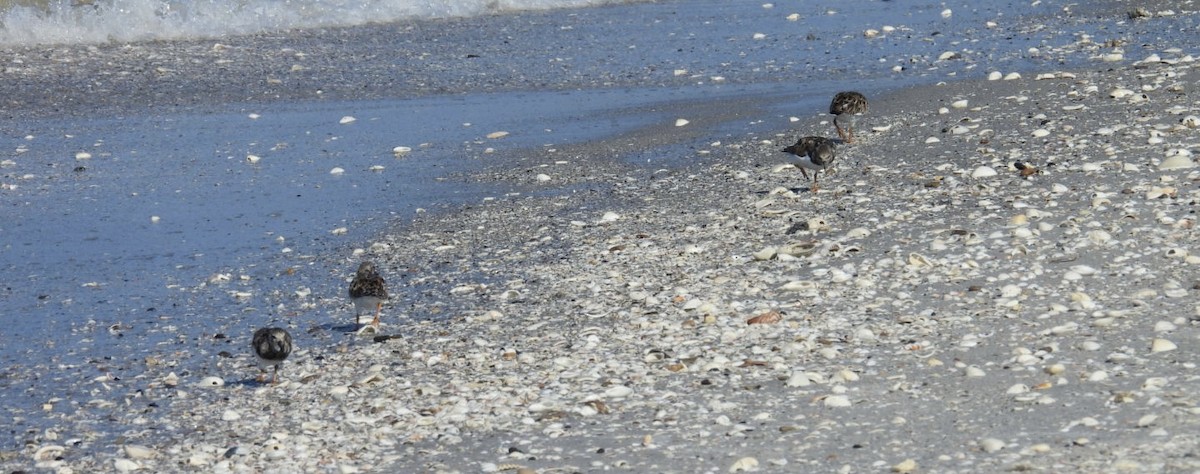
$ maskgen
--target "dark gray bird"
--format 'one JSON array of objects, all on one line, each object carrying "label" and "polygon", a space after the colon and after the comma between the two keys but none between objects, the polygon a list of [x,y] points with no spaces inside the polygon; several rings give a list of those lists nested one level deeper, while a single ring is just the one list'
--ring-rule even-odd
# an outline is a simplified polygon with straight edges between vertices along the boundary
[{"label": "dark gray bird", "polygon": [[258,329],[254,334],[252,340],[252,346],[257,358],[257,364],[261,372],[257,381],[264,382],[268,368],[275,367],[271,379],[271,384],[276,383],[278,373],[284,361],[290,354],[293,348],[292,339],[289,333],[284,329],[276,327]]},{"label": "dark gray bird", "polygon": [[858,92],[850,91],[844,91],[836,94],[830,104],[829,113],[835,115],[833,122],[839,136],[846,143],[854,143],[854,128],[858,117],[868,111],[868,102],[864,95]]},{"label": "dark gray bird", "polygon": [[377,272],[373,263],[365,261],[359,265],[356,274],[349,287],[349,295],[355,306],[356,316],[356,324],[360,323],[360,316],[367,312],[376,311],[371,326],[378,328],[380,321],[380,315],[383,301],[389,299],[385,281]]},{"label": "dark gray bird", "polygon": [[813,170],[811,191],[816,192],[818,188],[817,174],[821,171],[830,168],[835,158],[835,145],[833,141],[822,137],[808,136],[800,139],[793,145],[787,147],[781,150],[795,157],[788,160],[799,169],[807,181],[808,177],[807,170]]}]

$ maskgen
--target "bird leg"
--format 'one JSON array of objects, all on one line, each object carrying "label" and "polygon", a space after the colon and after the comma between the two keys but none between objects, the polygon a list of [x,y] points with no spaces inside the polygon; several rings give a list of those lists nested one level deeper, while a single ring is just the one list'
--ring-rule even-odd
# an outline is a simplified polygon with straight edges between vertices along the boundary
[{"label": "bird leg", "polygon": [[260,374],[256,377],[256,381],[260,383],[262,383],[266,381],[266,375],[267,375],[265,371],[260,371]]},{"label": "bird leg", "polygon": [[271,384],[273,385],[277,384],[277,377],[279,369],[279,365],[276,365],[272,374],[271,380]]},{"label": "bird leg", "polygon": [[377,329],[379,328],[380,322],[380,315],[382,307],[382,301],[377,304],[377,310],[371,325]]}]

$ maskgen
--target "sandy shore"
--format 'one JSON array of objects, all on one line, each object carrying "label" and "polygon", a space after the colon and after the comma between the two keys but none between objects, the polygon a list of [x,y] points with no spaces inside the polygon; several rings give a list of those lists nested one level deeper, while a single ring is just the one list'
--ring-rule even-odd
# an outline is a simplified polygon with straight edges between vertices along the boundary
[{"label": "sandy shore", "polygon": [[[150,470],[488,472],[524,466],[537,472],[884,471],[980,472],[985,471],[1120,472],[1196,470],[1200,411],[1193,350],[1198,333],[1195,215],[1200,174],[1181,151],[1197,146],[1195,63],[1179,52],[1159,54],[1161,59],[1103,72],[1052,73],[1009,81],[963,82],[876,97],[861,144],[840,147],[838,170],[813,194],[794,169],[780,167],[778,149],[801,133],[818,133],[830,127],[816,118],[802,120],[795,131],[712,146],[704,164],[671,171],[592,165],[585,154],[544,168],[551,175],[572,177],[592,190],[544,198],[510,198],[424,220],[379,239],[369,254],[409,292],[423,295],[392,306],[414,319],[384,326],[392,338],[376,343],[368,339],[299,351],[280,386],[168,387],[151,388],[174,393],[169,426],[183,436],[140,449],[134,436],[110,457],[85,460],[76,469],[130,461]],[[775,311],[780,322],[749,325],[746,320]],[[226,363],[244,367],[250,360],[241,354]],[[1040,170],[1022,177],[1017,162]],[[449,307],[457,308],[444,320],[431,319]],[[1113,98],[1122,87],[1140,92]]]},{"label": "sandy shore", "polygon": [[[284,381],[275,387],[239,382],[207,387],[201,378],[150,372],[118,407],[104,406],[105,418],[82,417],[67,435],[30,434],[26,452],[5,454],[4,467],[66,472],[113,470],[228,472],[738,472],[1163,472],[1200,469],[1200,385],[1194,355],[1200,317],[1196,215],[1200,177],[1193,158],[1200,139],[1196,50],[1124,51],[1131,58],[1065,72],[1051,68],[1010,80],[970,80],[874,96],[857,144],[839,147],[837,166],[815,193],[778,150],[803,134],[833,135],[822,110],[799,111],[792,128],[665,152],[646,140],[626,138],[526,152],[510,167],[462,179],[517,181],[545,191],[508,196],[406,223],[340,260],[374,259],[402,299],[391,304],[382,337],[352,337],[317,327],[294,327],[328,343],[299,349],[286,364]],[[127,435],[85,457],[71,456],[73,446],[89,443],[90,422],[125,426]],[[636,166],[631,158],[649,150],[692,165],[660,169]],[[216,358],[215,372],[252,373],[249,353]],[[312,310],[345,314],[347,300],[315,297]],[[1113,48],[1081,42],[1069,55],[1100,56]],[[764,313],[780,315],[776,323],[746,324]]]}]

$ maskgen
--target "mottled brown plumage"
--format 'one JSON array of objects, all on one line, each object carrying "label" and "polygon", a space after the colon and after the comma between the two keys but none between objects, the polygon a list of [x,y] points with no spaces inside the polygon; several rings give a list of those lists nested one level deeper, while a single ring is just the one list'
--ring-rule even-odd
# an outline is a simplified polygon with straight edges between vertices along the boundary
[{"label": "mottled brown plumage", "polygon": [[376,271],[373,263],[364,260],[358,268],[356,274],[349,287],[349,295],[355,305],[356,319],[356,324],[360,324],[360,314],[374,310],[375,315],[371,325],[377,328],[380,323],[380,315],[383,301],[389,299],[385,281]]},{"label": "mottled brown plumage", "polygon": [[782,151],[795,156],[790,160],[801,172],[807,180],[808,176],[806,170],[813,170],[813,183],[810,189],[814,192],[818,190],[817,174],[821,171],[830,168],[835,158],[835,147],[834,142],[823,137],[809,136],[800,139],[793,145],[786,147]]},{"label": "mottled brown plumage", "polygon": [[[868,111],[868,102],[864,95],[858,92],[850,91],[844,91],[836,94],[830,104],[829,113],[836,116],[833,121],[839,137],[846,143],[854,143],[854,128],[858,116]],[[842,122],[846,122],[844,129]],[[847,117],[843,120],[843,115]]]},{"label": "mottled brown plumage", "polygon": [[292,351],[293,345],[291,336],[284,328],[273,327],[258,329],[254,334],[252,340],[252,346],[257,359],[257,364],[261,372],[258,378],[260,382],[265,381],[265,376],[268,368],[275,367],[271,377],[271,383],[276,384],[278,373],[284,361]]}]

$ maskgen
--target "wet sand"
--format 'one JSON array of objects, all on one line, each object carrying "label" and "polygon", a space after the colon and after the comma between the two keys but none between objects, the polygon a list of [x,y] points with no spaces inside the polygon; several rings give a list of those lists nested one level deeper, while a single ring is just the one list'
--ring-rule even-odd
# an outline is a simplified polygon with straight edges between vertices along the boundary
[{"label": "wet sand", "polygon": [[[522,191],[405,222],[350,251],[291,268],[331,280],[310,297],[299,295],[291,330],[309,338],[286,364],[284,382],[274,387],[253,383],[252,359],[239,338],[198,342],[189,350],[213,356],[204,371],[152,364],[134,378],[98,382],[96,402],[56,416],[53,430],[23,433],[24,448],[4,452],[5,468],[242,471],[494,472],[524,467],[539,472],[623,470],[642,472],[820,471],[975,472],[1005,470],[1096,472],[1196,469],[1195,337],[1197,171],[1162,164],[1197,147],[1194,51],[1133,36],[1122,45],[1080,40],[1044,52],[1078,67],[1045,66],[1013,80],[972,79],[872,95],[872,112],[861,121],[862,143],[840,146],[836,168],[815,194],[778,151],[803,134],[833,135],[822,108],[781,111],[748,94],[707,102],[665,103],[670,119],[635,133],[579,144],[502,151],[498,166],[457,176],[465,181],[518,183]],[[395,289],[381,338],[346,336],[339,325],[313,324],[351,316],[341,290],[355,261],[375,259]],[[1144,20],[1144,30],[1189,30],[1196,16],[1177,10],[1177,16]],[[757,125],[707,138],[707,116]],[[747,319],[775,312],[780,322],[749,325]],[[221,376],[224,385],[205,388],[206,376]],[[249,284],[213,282],[222,292]],[[88,110],[65,101],[68,116]],[[1118,47],[1126,59],[1103,62]],[[1038,168],[1024,177],[1017,165]]]}]

